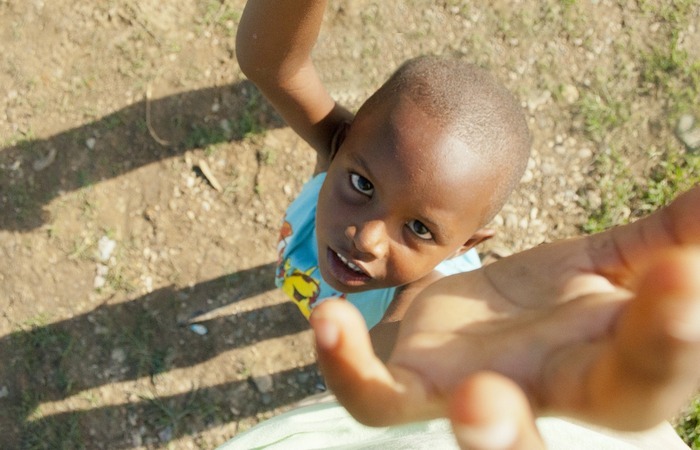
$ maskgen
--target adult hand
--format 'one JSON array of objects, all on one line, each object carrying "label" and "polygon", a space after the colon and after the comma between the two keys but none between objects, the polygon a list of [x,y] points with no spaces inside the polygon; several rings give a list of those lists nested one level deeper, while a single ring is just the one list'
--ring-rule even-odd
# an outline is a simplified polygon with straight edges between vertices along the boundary
[{"label": "adult hand", "polygon": [[563,415],[622,430],[648,429],[672,415],[695,392],[700,372],[700,188],[695,188],[658,212],[636,222],[592,236],[544,245],[499,261],[480,270],[442,279],[419,294],[404,318],[394,351],[386,366],[374,355],[362,318],[352,306],[343,301],[327,301],[317,307],[310,320],[317,336],[319,362],[331,390],[355,418],[368,425],[383,426],[438,417],[451,417],[460,444],[472,448],[536,448],[542,445],[532,418],[546,414]]}]

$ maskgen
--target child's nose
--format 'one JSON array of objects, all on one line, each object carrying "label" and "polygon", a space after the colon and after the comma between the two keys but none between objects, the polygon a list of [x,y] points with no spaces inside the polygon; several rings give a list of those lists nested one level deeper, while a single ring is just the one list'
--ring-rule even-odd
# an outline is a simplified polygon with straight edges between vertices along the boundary
[{"label": "child's nose", "polygon": [[363,253],[372,255],[375,258],[382,258],[386,252],[387,246],[386,230],[384,222],[377,220],[373,220],[358,224],[355,228],[354,233],[351,237],[357,250]]}]

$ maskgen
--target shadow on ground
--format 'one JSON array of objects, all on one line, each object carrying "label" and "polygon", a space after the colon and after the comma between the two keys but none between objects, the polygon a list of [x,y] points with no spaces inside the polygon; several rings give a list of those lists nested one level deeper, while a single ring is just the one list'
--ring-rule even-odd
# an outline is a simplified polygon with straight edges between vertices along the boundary
[{"label": "shadow on ground", "polygon": [[[82,315],[54,323],[28,323],[0,340],[0,448],[69,448],[82,447],[127,448],[139,445],[145,435],[155,444],[255,415],[299,400],[318,390],[320,379],[315,366],[307,365],[272,374],[267,381],[272,390],[261,389],[242,362],[230,361],[239,375],[235,381],[207,387],[198,386],[197,380],[181,380],[188,385],[179,395],[161,396],[156,393],[157,377],[174,370],[194,367],[229,350],[243,348],[308,329],[308,324],[290,302],[248,309],[204,319],[198,323],[206,327],[207,335],[198,335],[185,323],[196,305],[208,309],[211,297],[224,298],[222,306],[230,308],[273,289],[273,263],[230,274],[186,289],[167,287],[124,303],[107,302]],[[282,126],[282,122],[251,84],[245,81],[227,86],[193,91],[151,101],[144,100],[90,123],[45,139],[17,138],[0,150],[0,230],[30,232],[50,221],[47,205],[56,197],[166,158],[217,143],[241,140],[247,135]],[[97,406],[107,403],[89,396],[92,388],[150,377],[153,395],[116,399],[113,406]],[[37,407],[48,402],[57,402],[81,395],[86,408],[45,415]]]},{"label": "shadow on ground", "polygon": [[0,150],[0,219],[0,229],[26,231],[39,227],[50,219],[44,206],[57,196],[119,175],[161,159],[172,157],[194,148],[203,148],[220,142],[240,140],[249,134],[280,127],[283,123],[252,83],[243,81],[227,86],[197,90],[150,101],[141,101],[86,125],[69,130],[46,139],[34,139],[30,136],[21,136]]},{"label": "shadow on ground", "polygon": [[[307,322],[289,302],[197,321],[209,331],[203,337],[194,333],[186,322],[193,312],[193,305],[206,305],[211,292],[231,292],[226,309],[239,302],[274,289],[273,279],[274,263],[222,277],[184,290],[164,288],[134,300],[111,306],[99,306],[88,313],[47,325],[34,324],[27,329],[0,338],[0,354],[4,363],[3,382],[9,381],[11,395],[1,400],[0,421],[2,448],[65,448],[89,438],[90,442],[109,443],[105,448],[121,448],[131,446],[123,438],[143,426],[146,435],[168,434],[162,440],[199,432],[213,426],[251,416],[297,401],[317,391],[320,381],[316,367],[309,365],[273,374],[269,380],[274,391],[261,391],[251,377],[245,364],[239,361],[230,361],[240,374],[240,381],[202,388],[197,388],[197,380],[183,380],[188,386],[187,393],[173,396],[156,396],[156,380],[159,375],[177,369],[191,367],[232,349],[254,345],[266,340],[298,333],[308,328]],[[36,408],[42,403],[62,400],[95,387],[141,378],[151,376],[153,393],[115,406],[90,408],[35,418]],[[181,302],[186,299],[187,308],[181,308]]]}]

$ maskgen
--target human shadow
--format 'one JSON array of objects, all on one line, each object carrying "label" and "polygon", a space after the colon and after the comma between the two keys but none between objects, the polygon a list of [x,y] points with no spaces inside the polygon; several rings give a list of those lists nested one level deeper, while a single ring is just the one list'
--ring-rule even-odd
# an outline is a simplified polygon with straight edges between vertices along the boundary
[{"label": "human shadow", "polygon": [[0,229],[23,231],[35,229],[50,220],[46,205],[57,196],[124,173],[149,163],[180,154],[192,148],[203,148],[220,142],[240,140],[249,134],[280,127],[284,123],[251,82],[246,80],[229,85],[190,91],[153,100],[145,99],[85,125],[68,130],[45,139],[37,139],[29,134],[4,137],[0,142],[0,194]]},{"label": "human shadow", "polygon": [[[224,276],[184,289],[166,287],[128,302],[99,305],[89,312],[52,324],[29,324],[0,339],[0,381],[7,389],[5,398],[0,399],[0,448],[64,448],[77,442],[104,443],[107,448],[129,447],[140,438],[131,432],[141,429],[147,438],[164,441],[257,414],[300,399],[316,391],[320,376],[313,364],[270,375],[263,390],[250,376],[250,368],[242,361],[229,361],[240,374],[239,381],[197,389],[196,380],[185,380],[192,388],[185,394],[162,397],[156,395],[119,402],[116,406],[71,408],[69,412],[47,415],[37,414],[37,407],[43,403],[65,400],[96,387],[150,376],[152,380],[169,371],[194,366],[232,349],[241,348],[279,337],[291,335],[308,329],[308,323],[290,302],[261,302],[268,305],[255,308],[237,306],[254,297],[264,295],[274,289],[274,264],[267,264]],[[189,325],[194,314],[202,318],[196,323],[206,328],[206,334],[194,332]],[[222,304],[211,304],[212,293],[225,293]]]}]

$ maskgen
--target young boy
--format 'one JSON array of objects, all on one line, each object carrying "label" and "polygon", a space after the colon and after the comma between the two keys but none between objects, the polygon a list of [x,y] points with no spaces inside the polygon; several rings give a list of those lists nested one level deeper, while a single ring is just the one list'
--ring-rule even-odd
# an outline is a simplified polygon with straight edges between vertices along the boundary
[{"label": "young boy", "polygon": [[[423,289],[438,277],[431,268],[491,236],[483,227],[518,177],[527,154],[527,131],[502,138],[517,145],[513,162],[486,164],[479,149],[493,149],[495,135],[470,129],[460,134],[458,122],[484,128],[500,120],[508,130],[519,130],[518,119],[508,120],[468,110],[466,122],[442,113],[448,104],[460,115],[460,98],[433,103],[425,99],[440,98],[440,85],[421,78],[435,74],[420,64],[442,64],[442,60],[418,59],[405,66],[362,107],[355,118],[331,99],[321,84],[309,56],[318,33],[325,2],[314,0],[279,2],[260,0],[247,4],[238,33],[237,53],[242,67],[295,130],[318,151],[317,178],[319,194],[317,214],[319,270],[331,287],[348,294],[399,285],[381,322],[394,323],[408,311],[394,352],[386,365],[376,358],[366,336],[368,317],[359,318],[349,302],[325,301],[311,317],[317,340],[320,366],[332,391],[356,419],[368,424],[380,426],[450,416],[460,444],[481,448],[540,448],[544,446],[532,419],[535,415],[560,414],[623,430],[646,429],[670,416],[697,386],[700,345],[700,283],[696,281],[700,263],[700,187],[662,211],[636,223],[590,237],[539,247],[478,270],[445,278]],[[282,273],[293,273],[303,281],[284,286],[296,300],[319,303],[311,269],[284,267],[292,240],[283,241]],[[496,94],[485,102],[504,112],[503,96]],[[494,174],[500,169],[509,182],[500,185]],[[459,97],[459,88],[441,91]],[[658,442],[645,448],[672,448]],[[311,229],[305,242],[316,242]],[[499,196],[494,189],[506,186]]]},{"label": "young boy", "polygon": [[[355,117],[334,102],[323,88],[309,55],[317,37],[326,2],[304,0],[283,2],[259,1],[247,3],[237,34],[237,54],[242,70],[260,89],[290,125],[318,152],[316,174],[288,209],[280,238],[278,283],[308,318],[312,309],[328,297],[344,297],[361,311],[368,326],[397,323],[416,294],[441,276],[478,268],[479,262],[473,247],[494,234],[486,228],[522,175],[529,155],[530,138],[522,109],[510,93],[488,73],[463,61],[434,57],[420,57],[407,62],[360,108]],[[385,331],[390,342],[394,326],[373,328],[374,337]]]}]

